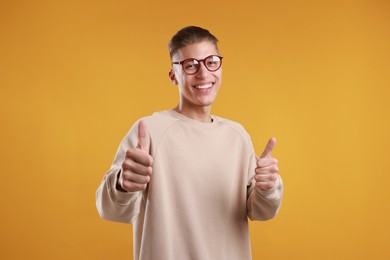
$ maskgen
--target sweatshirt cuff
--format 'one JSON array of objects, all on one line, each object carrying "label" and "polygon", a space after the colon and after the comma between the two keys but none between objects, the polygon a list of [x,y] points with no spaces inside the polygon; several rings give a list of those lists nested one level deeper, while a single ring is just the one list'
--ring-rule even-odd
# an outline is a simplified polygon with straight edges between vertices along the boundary
[{"label": "sweatshirt cuff", "polygon": [[276,178],[275,184],[273,188],[269,190],[262,190],[258,188],[255,188],[257,194],[262,197],[268,200],[274,200],[279,198],[282,191],[283,187],[282,181],[280,176],[278,174],[277,180]]},{"label": "sweatshirt cuff", "polygon": [[117,204],[125,206],[130,204],[130,203],[138,198],[140,192],[136,191],[137,192],[125,192],[117,190],[116,187],[118,176],[120,173],[120,169],[118,172],[114,173],[109,176],[109,181],[110,185],[111,195],[113,199]]}]

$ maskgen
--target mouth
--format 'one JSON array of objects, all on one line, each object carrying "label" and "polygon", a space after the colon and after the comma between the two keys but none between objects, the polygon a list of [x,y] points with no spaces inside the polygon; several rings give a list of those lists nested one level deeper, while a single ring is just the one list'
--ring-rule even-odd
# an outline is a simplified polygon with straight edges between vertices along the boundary
[{"label": "mouth", "polygon": [[208,84],[198,85],[192,86],[196,89],[203,92],[207,92],[208,91],[213,87],[214,83],[206,83]]}]

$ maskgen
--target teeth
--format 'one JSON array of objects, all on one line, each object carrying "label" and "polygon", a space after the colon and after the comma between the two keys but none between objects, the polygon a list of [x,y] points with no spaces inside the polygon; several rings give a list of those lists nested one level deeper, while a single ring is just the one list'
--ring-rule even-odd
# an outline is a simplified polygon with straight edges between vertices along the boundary
[{"label": "teeth", "polygon": [[206,89],[212,87],[212,86],[211,82],[210,84],[201,85],[197,86],[194,86],[195,88],[200,89]]}]

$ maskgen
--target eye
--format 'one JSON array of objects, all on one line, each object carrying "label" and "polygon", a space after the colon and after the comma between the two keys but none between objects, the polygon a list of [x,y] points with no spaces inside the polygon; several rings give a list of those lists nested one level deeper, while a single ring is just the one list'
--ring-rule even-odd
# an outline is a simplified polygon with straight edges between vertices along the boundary
[{"label": "eye", "polygon": [[184,68],[186,69],[190,69],[195,67],[194,63],[192,62],[188,62],[184,64]]},{"label": "eye", "polygon": [[196,60],[187,60],[183,65],[184,69],[187,70],[196,70],[199,64]]},{"label": "eye", "polygon": [[207,61],[207,65],[210,66],[216,66],[218,63],[218,61],[212,61],[214,60],[210,61]]},{"label": "eye", "polygon": [[206,62],[207,66],[211,68],[218,67],[220,63],[220,58],[217,56],[212,56],[208,58],[207,58]]}]

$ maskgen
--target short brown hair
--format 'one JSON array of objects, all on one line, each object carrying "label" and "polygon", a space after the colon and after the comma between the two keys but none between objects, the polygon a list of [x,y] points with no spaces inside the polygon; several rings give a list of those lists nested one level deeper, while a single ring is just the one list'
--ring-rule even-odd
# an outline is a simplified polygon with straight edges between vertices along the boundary
[{"label": "short brown hair", "polygon": [[207,30],[200,27],[194,26],[189,26],[184,28],[183,28],[176,33],[172,38],[168,44],[171,59],[176,54],[179,49],[193,43],[199,43],[203,41],[209,41],[214,44],[218,52],[218,45],[217,47],[218,39]]}]

